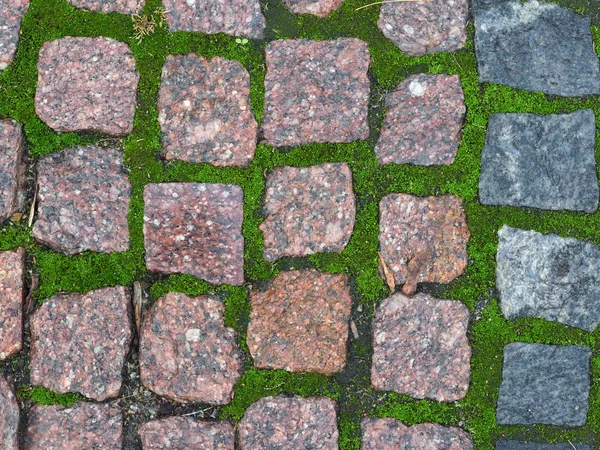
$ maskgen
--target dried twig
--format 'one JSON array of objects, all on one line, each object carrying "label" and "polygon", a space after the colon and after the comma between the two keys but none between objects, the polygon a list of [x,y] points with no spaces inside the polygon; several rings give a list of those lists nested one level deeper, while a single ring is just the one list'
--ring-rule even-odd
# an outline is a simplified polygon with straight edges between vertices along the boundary
[{"label": "dried twig", "polygon": [[28,314],[33,310],[34,305],[33,294],[35,290],[39,287],[39,276],[34,273],[31,273],[31,284],[28,291],[27,295],[25,299],[25,313]]},{"label": "dried twig", "polygon": [[385,280],[391,292],[394,292],[395,288],[395,279],[393,274],[389,269],[381,253],[382,252],[378,252],[379,260]]},{"label": "dried twig", "polygon": [[136,328],[139,336],[141,323],[142,311],[142,301],[143,303],[142,294],[142,290],[141,285],[139,281],[135,281],[133,285],[134,289],[133,301],[134,303],[134,312]]},{"label": "dried twig", "polygon": [[36,182],[36,187],[34,193],[34,197],[31,206],[28,221],[28,225],[29,229],[32,226],[34,218],[36,205],[38,192],[38,186]]},{"label": "dried twig", "polygon": [[381,1],[368,4],[355,9],[355,11],[358,11],[368,7],[378,5],[392,3],[401,3],[408,2],[421,3],[425,3],[429,1],[427,0],[384,0],[386,1]]}]

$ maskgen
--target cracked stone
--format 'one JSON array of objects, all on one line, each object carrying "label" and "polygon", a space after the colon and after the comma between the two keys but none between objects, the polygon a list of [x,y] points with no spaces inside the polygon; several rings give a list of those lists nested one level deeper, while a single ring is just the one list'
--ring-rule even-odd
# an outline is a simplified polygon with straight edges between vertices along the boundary
[{"label": "cracked stone", "polygon": [[25,198],[26,169],[27,169],[25,161],[26,155],[23,133],[20,125],[12,120],[9,119],[0,121],[0,223],[6,220],[23,207]]},{"label": "cracked stone", "polygon": [[164,419],[152,421],[142,425],[139,430],[143,450],[173,450],[177,449],[194,450],[234,450],[234,428],[230,423],[223,421],[214,422],[202,421],[184,417],[170,417]]},{"label": "cracked stone", "polygon": [[25,259],[25,251],[22,247],[12,251],[8,251],[0,252],[0,361],[9,357],[19,352],[22,348],[23,316],[24,283]]}]

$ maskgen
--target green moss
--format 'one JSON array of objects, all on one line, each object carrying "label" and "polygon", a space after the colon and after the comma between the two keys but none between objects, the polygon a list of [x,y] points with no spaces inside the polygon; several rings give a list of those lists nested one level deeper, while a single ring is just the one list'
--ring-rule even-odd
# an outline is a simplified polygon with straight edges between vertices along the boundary
[{"label": "green moss", "polygon": [[42,387],[36,387],[20,386],[17,390],[17,394],[21,400],[30,400],[39,405],[60,405],[69,407],[78,401],[82,401],[86,398],[77,394],[59,394]]}]

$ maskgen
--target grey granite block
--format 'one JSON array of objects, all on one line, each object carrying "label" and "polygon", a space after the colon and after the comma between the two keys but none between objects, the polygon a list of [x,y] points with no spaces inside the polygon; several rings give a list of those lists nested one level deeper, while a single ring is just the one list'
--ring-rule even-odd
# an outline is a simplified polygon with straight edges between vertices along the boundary
[{"label": "grey granite block", "polygon": [[590,450],[590,446],[574,443],[561,443],[557,444],[539,443],[519,442],[521,441],[506,440],[508,441],[497,441],[495,449],[498,450]]}]

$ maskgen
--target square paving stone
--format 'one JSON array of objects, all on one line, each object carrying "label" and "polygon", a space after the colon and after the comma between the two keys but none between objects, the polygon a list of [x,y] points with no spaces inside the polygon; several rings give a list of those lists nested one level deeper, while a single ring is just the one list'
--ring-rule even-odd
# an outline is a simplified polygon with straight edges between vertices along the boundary
[{"label": "square paving stone", "polygon": [[281,40],[270,42],[266,49],[265,106],[261,129],[267,142],[275,146],[292,146],[311,143],[345,143],[365,139],[369,136],[368,107],[370,84],[367,72],[371,60],[366,42],[356,39],[342,38],[334,41]]},{"label": "square paving stone", "polygon": [[141,14],[146,0],[68,0],[71,4],[77,8],[105,13],[139,14]]},{"label": "square paving stone", "polygon": [[25,198],[26,171],[27,167],[25,162],[26,154],[22,129],[18,123],[10,119],[0,121],[0,223],[9,218],[23,206]]},{"label": "square paving stone", "polygon": [[376,311],[373,321],[373,355],[371,371],[371,384],[376,389],[393,391],[419,399],[428,398],[440,401],[454,401],[464,398],[469,387],[471,350],[467,337],[469,309],[459,301],[440,300],[426,294],[418,294],[411,298],[396,293],[383,301]]},{"label": "square paving stone", "polygon": [[477,53],[479,81],[508,85],[515,88],[564,96],[586,96],[600,93],[600,73],[598,57],[595,53],[590,28],[590,19],[550,2],[532,0],[524,2],[519,0],[507,1],[474,0],[473,8],[475,23],[475,49]]},{"label": "square paving stone", "polygon": [[248,408],[238,425],[238,437],[241,450],[297,450],[301,449],[322,450],[338,450],[337,407],[334,401],[326,397],[312,397],[304,398],[297,396],[288,397],[281,395],[276,397],[268,397],[262,398]]},{"label": "square paving stone", "polygon": [[128,45],[109,38],[67,37],[45,43],[40,52],[38,66],[38,82],[35,100],[36,113],[47,125],[57,131],[65,132],[88,131],[118,136],[127,135],[132,131],[136,104],[136,92],[139,80],[134,57]]},{"label": "square paving stone", "polygon": [[29,7],[30,0],[0,0],[0,28],[2,32],[0,36],[0,70],[3,70],[11,64],[15,56],[18,44],[22,20]]},{"label": "square paving stone", "polygon": [[491,116],[488,126],[485,145],[482,156],[479,197],[482,204],[491,205],[507,205],[529,207],[552,210],[571,210],[592,213],[597,210],[599,194],[594,152],[596,128],[594,112],[590,110],[582,110],[569,114],[540,116],[531,114],[495,114]]},{"label": "square paving stone", "polygon": [[265,26],[265,19],[262,13],[259,0],[163,0],[166,18],[170,31],[180,31],[199,32],[211,34],[223,33],[235,36],[245,36],[249,38],[259,39],[263,38]]},{"label": "square paving stone", "polygon": [[501,385],[496,413],[497,421],[500,425],[519,424],[543,424],[563,426],[583,426],[586,421],[590,384],[590,376],[589,372],[591,351],[588,347],[574,346],[562,346],[520,343],[510,343],[504,349],[503,381]]},{"label": "square paving stone", "polygon": [[24,450],[60,450],[64,449],[91,450],[122,450],[123,436],[122,413],[114,403],[98,404],[78,402],[71,407],[55,405],[44,406],[35,404],[28,412],[28,427],[25,435]]},{"label": "square paving stone", "polygon": [[132,332],[130,295],[127,288],[120,286],[99,289],[83,294],[57,294],[44,301],[43,305],[31,316],[31,328],[32,338],[30,359],[31,385],[41,386],[59,393],[79,393],[93,400],[101,401],[118,396],[121,388],[123,366],[130,347]]},{"label": "square paving stone", "polygon": [[495,449],[498,450],[590,450],[589,446],[570,442],[566,443],[553,444],[543,443],[530,443],[515,441],[510,441],[497,441]]},{"label": "square paving stone", "polygon": [[314,372],[331,375],[342,370],[345,367],[348,335],[348,324],[351,313],[352,300],[349,289],[347,276],[322,273],[314,270],[283,272],[272,281],[264,291],[251,290],[251,312],[247,335],[247,343],[256,368],[281,369],[293,372]]},{"label": "square paving stone", "polygon": [[162,72],[162,80],[159,95],[159,122],[161,127],[164,155],[167,160],[181,160],[193,163],[210,163],[216,166],[245,166],[252,161],[256,147],[258,126],[250,107],[250,76],[244,67],[238,62],[216,57],[209,61],[191,54],[187,55],[168,56]]},{"label": "square paving stone", "polygon": [[2,376],[0,374],[0,433],[2,448],[4,450],[18,450],[19,446],[19,426],[20,414],[18,402],[12,384]]},{"label": "square paving stone", "polygon": [[409,77],[401,83],[395,91],[387,95],[385,100],[386,112],[385,122],[375,149],[380,165],[388,163],[426,165],[451,164],[454,160],[461,140],[462,128],[466,111],[464,96],[459,77],[455,75],[440,75],[420,74]]},{"label": "square paving stone", "polygon": [[423,198],[405,194],[391,194],[382,198],[380,205],[380,222],[379,243],[382,258],[394,278],[396,285],[404,284],[403,293],[411,294],[415,292],[417,283],[427,282],[448,283],[463,273],[468,261],[467,246],[470,234],[460,197],[450,195]]},{"label": "square paving stone", "polygon": [[220,421],[216,422],[200,421],[186,417],[170,417],[165,419],[157,420],[143,424],[139,430],[143,450],[234,450],[234,427],[228,422]]},{"label": "square paving stone", "polygon": [[295,14],[311,14],[322,18],[327,17],[330,13],[339,8],[343,1],[344,0],[283,0],[283,3]]},{"label": "square paving stone", "polygon": [[48,155],[40,160],[37,167],[38,198],[37,219],[33,228],[33,236],[39,241],[62,253],[72,255],[86,251],[92,251],[101,253],[124,252],[129,249],[129,233],[128,218],[131,188],[121,149],[91,147],[76,147]]},{"label": "square paving stone", "polygon": [[329,163],[316,166],[298,168],[294,167],[276,167],[267,177],[265,206],[266,220],[259,226],[265,237],[263,257],[269,262],[285,256],[305,256],[319,252],[342,252],[349,241],[354,227],[355,215],[355,201],[352,186],[352,173],[346,163]]},{"label": "square paving stone", "polygon": [[184,403],[206,403],[221,405],[229,403],[233,396],[233,387],[240,377],[243,365],[234,330],[224,326],[224,306],[222,301],[215,297],[209,296],[190,297],[180,293],[169,293],[157,300],[144,318],[140,333],[140,376],[142,384],[159,395]]},{"label": "square paving stone", "polygon": [[13,251],[0,252],[0,361],[9,357],[19,352],[22,348],[23,312],[25,257],[25,251],[22,247]]},{"label": "square paving stone", "polygon": [[144,193],[145,210],[144,217],[144,233],[146,253],[146,263],[149,270],[166,274],[181,273],[193,275],[214,284],[242,285],[244,281],[243,269],[244,259],[244,238],[242,234],[243,208],[243,193],[241,188],[236,185],[201,183],[165,183],[146,185]]}]

